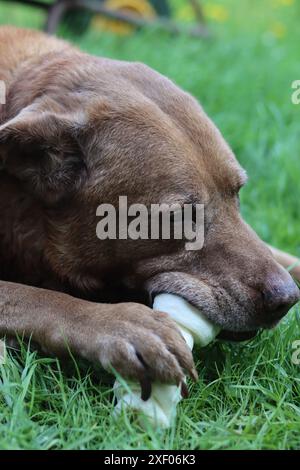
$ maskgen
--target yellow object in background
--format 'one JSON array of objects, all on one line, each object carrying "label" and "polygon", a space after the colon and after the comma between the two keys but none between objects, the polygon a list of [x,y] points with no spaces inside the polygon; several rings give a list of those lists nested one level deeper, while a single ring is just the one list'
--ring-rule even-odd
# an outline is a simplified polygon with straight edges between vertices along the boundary
[{"label": "yellow object in background", "polygon": [[274,23],[273,23],[270,30],[273,35],[278,39],[279,39],[283,38],[286,34],[286,28],[284,24],[280,22],[276,22]]},{"label": "yellow object in background", "polygon": [[204,15],[209,19],[213,20],[217,22],[222,22],[220,23],[227,21],[229,14],[227,8],[223,5],[215,3],[209,3],[204,5]]},{"label": "yellow object in background", "polygon": [[[113,11],[119,11],[125,13],[135,14],[136,15],[144,18],[151,19],[155,17],[156,13],[154,9],[150,3],[146,0],[106,0],[104,3],[105,7]],[[116,20],[107,18],[101,15],[96,15],[92,21],[92,28],[98,29],[102,29],[108,31],[118,34],[124,35],[129,34],[133,32],[135,28],[134,26],[121,21]]]},{"label": "yellow object in background", "polygon": [[294,4],[294,0],[279,0],[279,3],[284,6],[290,6]]}]

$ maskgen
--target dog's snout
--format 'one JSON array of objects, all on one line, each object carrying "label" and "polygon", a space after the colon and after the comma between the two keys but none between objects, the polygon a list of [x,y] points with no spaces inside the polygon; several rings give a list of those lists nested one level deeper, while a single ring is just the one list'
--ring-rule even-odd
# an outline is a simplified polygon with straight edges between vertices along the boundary
[{"label": "dog's snout", "polygon": [[269,319],[272,321],[278,320],[284,316],[290,309],[294,305],[299,301],[300,297],[300,293],[299,289],[296,284],[288,273],[284,271],[284,274],[277,279],[275,278],[271,281],[262,293],[263,297],[263,304],[265,313],[269,315]]}]

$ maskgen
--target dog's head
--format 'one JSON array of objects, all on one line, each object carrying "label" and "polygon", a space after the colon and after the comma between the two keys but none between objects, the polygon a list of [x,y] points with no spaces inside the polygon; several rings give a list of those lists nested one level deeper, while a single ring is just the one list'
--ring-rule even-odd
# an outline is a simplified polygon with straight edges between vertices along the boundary
[{"label": "dog's head", "polygon": [[[46,254],[52,269],[60,276],[81,289],[100,290],[114,284],[132,289],[145,289],[151,294],[166,292],[178,294],[201,309],[212,322],[231,332],[253,332],[262,327],[273,327],[299,298],[299,290],[288,273],[276,263],[267,247],[241,218],[239,207],[239,191],[246,181],[245,172],[240,166],[219,132],[196,101],[165,78],[143,65],[92,59],[85,55],[81,62],[64,69],[64,74],[54,74],[44,81],[44,94],[23,93],[23,103],[21,107],[17,85],[12,89],[10,108],[11,118],[1,127],[2,157],[7,171],[16,176],[29,191],[44,204],[48,213]],[[96,214],[98,205],[106,203],[118,208],[120,196],[128,196],[128,206],[134,203],[142,204],[149,208],[151,204],[204,204],[204,246],[198,250],[186,250],[186,240],[118,239],[99,240],[95,234],[99,219]]]}]

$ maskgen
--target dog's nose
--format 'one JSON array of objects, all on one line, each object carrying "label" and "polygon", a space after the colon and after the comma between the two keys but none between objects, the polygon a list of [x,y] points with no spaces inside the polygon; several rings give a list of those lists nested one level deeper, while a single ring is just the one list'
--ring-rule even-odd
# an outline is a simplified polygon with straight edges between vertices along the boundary
[{"label": "dog's nose", "polygon": [[268,287],[263,292],[263,298],[264,310],[266,314],[268,314],[270,320],[275,321],[281,319],[290,309],[294,305],[299,301],[300,297],[300,291],[296,284],[288,273],[284,271],[284,275],[278,279],[274,279],[268,283]]}]

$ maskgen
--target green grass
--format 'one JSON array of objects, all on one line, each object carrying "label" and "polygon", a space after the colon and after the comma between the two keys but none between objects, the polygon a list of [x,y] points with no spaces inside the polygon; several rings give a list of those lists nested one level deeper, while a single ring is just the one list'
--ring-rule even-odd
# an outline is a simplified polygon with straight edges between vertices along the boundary
[{"label": "green grass", "polygon": [[[124,416],[115,421],[112,417],[111,386],[108,376],[100,377],[85,365],[61,370],[62,364],[53,359],[47,359],[23,349],[21,354],[11,354],[7,364],[1,367],[0,396],[0,448],[31,449],[226,449],[294,449],[300,447],[300,366],[292,363],[292,341],[300,338],[300,325],[294,308],[277,330],[265,332],[250,343],[242,345],[216,344],[205,350],[198,351],[200,380],[196,385],[190,384],[191,394],[180,406],[176,424],[167,432],[158,432],[150,428],[146,432],[141,430],[136,422]],[[299,208],[300,186],[300,140],[299,127],[300,107],[291,104],[291,82],[299,78],[299,38],[300,1],[282,0],[221,0],[214,2],[203,2],[226,7],[228,16],[225,22],[210,21],[213,37],[208,42],[182,37],[172,37],[157,31],[144,31],[128,37],[120,37],[94,30],[72,40],[88,52],[121,59],[142,61],[169,76],[199,99],[208,113],[218,125],[251,178],[241,194],[243,212],[246,219],[266,241],[300,255],[300,212]],[[0,21],[41,28],[43,15],[24,8],[2,6],[0,12]],[[181,8],[183,1],[175,0],[178,16],[189,16],[189,12]],[[215,9],[206,11],[211,16],[219,17]]]}]

